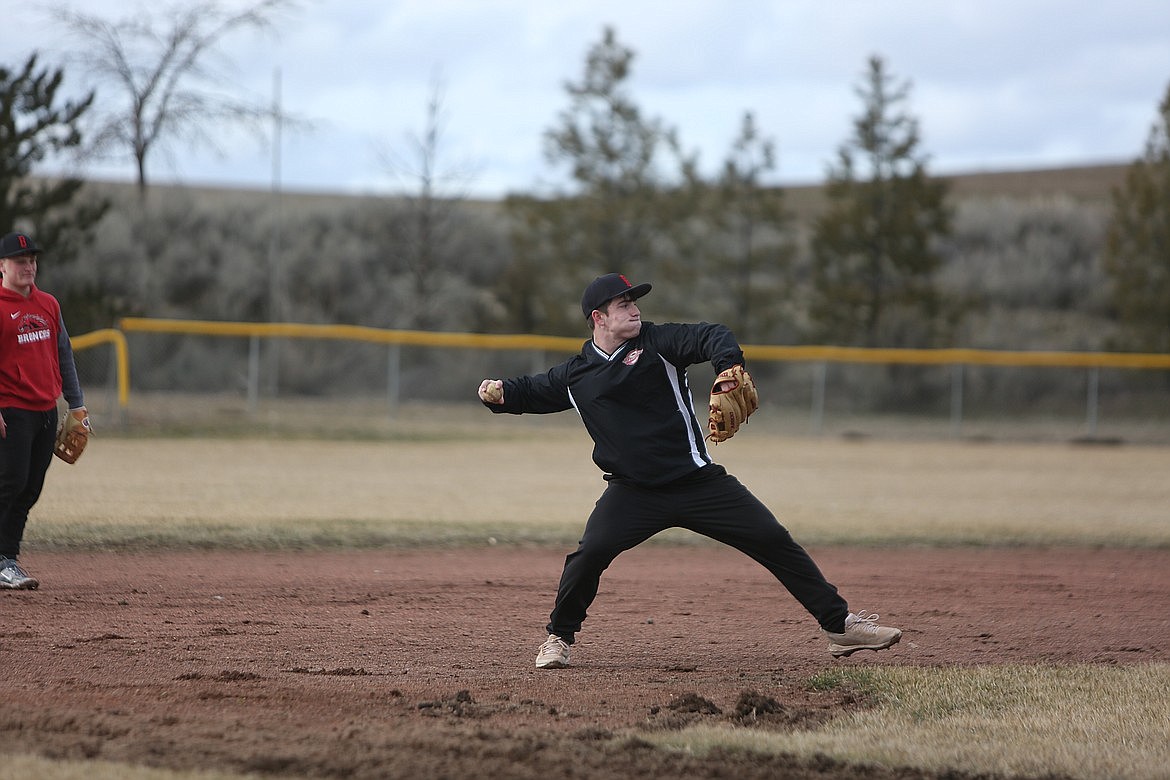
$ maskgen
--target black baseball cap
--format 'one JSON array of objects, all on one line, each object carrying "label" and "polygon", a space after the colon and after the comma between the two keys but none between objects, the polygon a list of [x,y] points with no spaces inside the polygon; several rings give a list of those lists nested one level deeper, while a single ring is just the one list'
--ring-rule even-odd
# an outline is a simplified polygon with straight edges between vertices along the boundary
[{"label": "black baseball cap", "polygon": [[592,312],[614,298],[624,295],[629,295],[634,299],[640,298],[650,292],[652,285],[648,283],[632,285],[624,275],[616,273],[610,273],[598,277],[591,282],[585,290],[581,302],[584,318],[589,319]]},{"label": "black baseball cap", "polygon": [[0,241],[0,259],[26,255],[37,255],[41,252],[30,237],[22,233],[15,232],[5,235]]}]

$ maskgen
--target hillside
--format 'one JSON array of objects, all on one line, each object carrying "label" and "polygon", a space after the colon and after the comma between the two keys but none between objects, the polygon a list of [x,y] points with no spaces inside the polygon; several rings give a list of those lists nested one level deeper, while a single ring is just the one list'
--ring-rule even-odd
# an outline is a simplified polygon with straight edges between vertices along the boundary
[{"label": "hillside", "polygon": [[[1129,162],[1078,167],[976,172],[940,176],[952,183],[952,196],[956,199],[979,198],[1035,199],[1061,196],[1083,201],[1108,201],[1112,188],[1122,184]],[[823,186],[817,184],[785,187],[786,199],[790,209],[801,219],[806,219],[816,214],[823,205]]]},{"label": "hillside", "polygon": [[[1011,198],[1026,199],[1061,196],[1088,201],[1108,200],[1112,188],[1122,183],[1128,162],[1075,167],[961,173],[940,177],[952,182],[954,198]],[[251,204],[274,196],[270,190],[219,186],[161,183],[150,186],[151,197],[166,199],[177,196],[213,199],[220,205]],[[282,205],[298,210],[323,210],[332,207],[342,207],[375,195],[358,195],[320,191],[281,191],[280,196]],[[823,205],[823,187],[819,184],[785,184],[783,187],[789,208],[797,218],[804,220],[816,214]],[[94,181],[93,187],[129,197],[135,186],[128,182]],[[479,201],[474,203],[488,208],[499,205],[499,201]]]}]

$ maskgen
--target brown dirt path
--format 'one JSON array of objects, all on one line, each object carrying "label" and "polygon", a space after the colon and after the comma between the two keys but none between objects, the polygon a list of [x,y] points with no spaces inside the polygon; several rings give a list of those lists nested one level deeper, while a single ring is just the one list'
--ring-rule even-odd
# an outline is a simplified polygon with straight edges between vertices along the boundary
[{"label": "brown dirt path", "polygon": [[859,706],[843,691],[816,692],[807,685],[808,677],[837,666],[1074,663],[1127,664],[1170,660],[1170,550],[1008,549],[813,549],[813,555],[855,608],[871,609],[906,633],[895,649],[832,660],[814,623],[761,567],[725,547],[648,545],[625,554],[611,566],[567,671],[536,671],[533,665],[565,550],[499,548],[331,553],[27,554],[22,561],[43,581],[38,592],[0,592],[0,671],[6,691],[0,713],[0,751],[183,768],[316,777],[540,777],[554,766],[562,777],[805,777],[854,777],[857,767],[727,755],[701,759],[653,751],[635,738],[642,729],[673,728],[696,719],[732,720],[745,695],[775,699],[785,710],[754,722],[757,728],[785,728]]}]

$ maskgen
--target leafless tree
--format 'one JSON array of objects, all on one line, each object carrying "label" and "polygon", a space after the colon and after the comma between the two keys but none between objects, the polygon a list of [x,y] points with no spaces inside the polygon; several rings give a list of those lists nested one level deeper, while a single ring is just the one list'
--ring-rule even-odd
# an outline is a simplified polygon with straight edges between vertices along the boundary
[{"label": "leafless tree", "polygon": [[384,167],[402,183],[402,192],[390,201],[395,204],[395,219],[389,222],[397,249],[395,263],[411,283],[401,290],[407,295],[398,308],[409,313],[408,327],[434,328],[442,318],[440,313],[451,304],[447,297],[452,279],[466,263],[464,203],[467,187],[474,178],[476,166],[470,162],[450,160],[446,157],[443,140],[446,117],[443,80],[437,73],[432,76],[422,134],[409,132],[405,150],[384,149],[379,152]]},{"label": "leafless tree", "polygon": [[58,4],[51,11],[70,33],[83,41],[79,56],[96,88],[109,86],[126,100],[120,105],[105,97],[103,104],[110,107],[101,117],[94,139],[98,151],[129,151],[136,165],[138,190],[144,196],[147,186],[147,161],[151,154],[170,139],[185,139],[195,145],[215,145],[206,128],[227,122],[259,129],[263,121],[272,118],[273,108],[261,102],[235,98],[213,91],[230,81],[216,65],[224,65],[216,46],[231,32],[271,29],[275,14],[295,6],[295,0],[258,0],[237,11],[219,0],[202,0],[192,3],[177,2],[145,15],[141,13],[114,21]]}]

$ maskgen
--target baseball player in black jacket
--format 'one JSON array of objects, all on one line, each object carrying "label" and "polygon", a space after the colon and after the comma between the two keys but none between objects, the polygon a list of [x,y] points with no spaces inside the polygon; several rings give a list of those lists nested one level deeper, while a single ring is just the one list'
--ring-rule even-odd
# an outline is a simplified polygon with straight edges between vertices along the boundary
[{"label": "baseball player in black jacket", "polygon": [[570,648],[597,593],[602,572],[622,552],[673,526],[689,529],[741,550],[769,570],[821,625],[833,656],[844,656],[861,649],[884,650],[900,640],[901,630],[877,625],[877,615],[854,614],[807,553],[754,495],[710,458],[704,440],[706,429],[695,416],[686,370],[689,365],[710,361],[716,372],[744,363],[743,353],[730,329],[720,324],[658,324],[642,321],[637,300],[650,291],[650,283],[634,285],[616,272],[598,277],[584,290],[581,308],[593,334],[579,354],[541,374],[504,380],[484,379],[478,397],[495,413],[551,413],[576,408],[594,443],[593,458],[608,484],[588,520],[577,550],[567,556],[545,640],[537,654],[536,668],[562,668],[568,665]]}]

